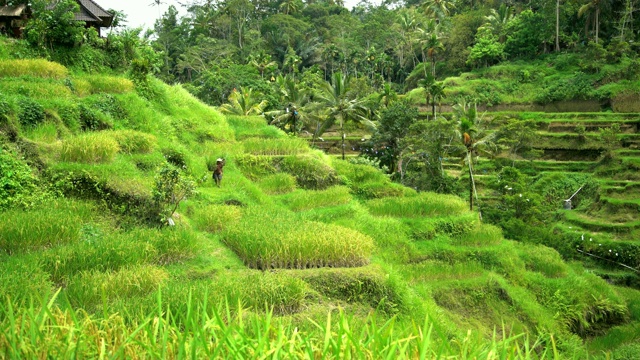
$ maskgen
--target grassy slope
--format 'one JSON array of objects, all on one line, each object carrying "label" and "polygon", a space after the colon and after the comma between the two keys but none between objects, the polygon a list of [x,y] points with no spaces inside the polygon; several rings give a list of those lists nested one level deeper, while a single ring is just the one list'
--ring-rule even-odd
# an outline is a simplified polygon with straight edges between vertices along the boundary
[{"label": "grassy slope", "polygon": [[[335,160],[267,126],[260,118],[225,118],[214,109],[202,105],[182,89],[153,82],[156,94],[151,101],[139,97],[123,78],[79,76],[67,73],[57,78],[37,72],[26,76],[1,77],[0,92],[14,110],[24,95],[45,106],[47,119],[36,126],[21,125],[15,110],[9,120],[23,140],[5,144],[4,152],[20,162],[23,155],[42,181],[58,181],[54,189],[67,193],[27,210],[5,210],[0,220],[0,292],[20,309],[28,298],[45,298],[61,288],[54,305],[88,312],[98,328],[131,331],[157,312],[160,297],[165,314],[175,314],[170,323],[191,331],[201,335],[190,321],[203,322],[206,317],[193,317],[191,303],[214,314],[224,298],[236,312],[239,304],[263,320],[265,305],[280,316],[275,321],[286,327],[293,325],[308,334],[316,334],[320,345],[324,334],[310,320],[326,325],[328,312],[340,307],[349,317],[335,332],[341,335],[347,322],[354,332],[364,331],[368,313],[377,308],[382,319],[398,314],[397,338],[416,333],[426,317],[436,333],[434,354],[492,350],[492,339],[525,332],[549,348],[553,342],[569,356],[583,357],[585,350],[578,336],[598,335],[613,325],[627,336],[599,346],[598,351],[621,347],[638,339],[627,330],[640,319],[637,296],[611,287],[576,264],[565,264],[554,250],[505,241],[497,228],[483,224],[455,197],[416,193],[392,184],[376,170]],[[156,229],[140,224],[134,218],[149,200],[156,171],[169,158],[180,158],[192,178],[201,179],[197,195],[181,203],[175,228]],[[44,348],[62,353],[68,333],[55,326],[40,329],[43,336],[32,337],[17,353],[36,355]],[[89,340],[81,352],[95,355],[101,351],[92,326],[58,314],[30,316],[28,310],[20,318],[48,319],[45,324],[76,328]],[[87,132],[96,136],[87,140],[74,111],[81,104],[91,105],[100,121],[113,130]],[[6,301],[2,304],[0,347],[8,350],[22,330],[16,330]],[[135,339],[106,344],[108,352],[153,352],[149,337],[130,336]],[[207,161],[219,157],[228,159],[222,188],[214,187],[207,170]],[[148,135],[146,146],[127,147],[116,131],[134,130]],[[272,271],[250,269],[267,256]],[[250,241],[267,247],[242,250]],[[125,323],[120,327],[109,322],[121,318]],[[256,336],[255,329],[245,331],[246,337]],[[83,87],[71,88],[66,79]],[[318,258],[307,265],[303,259]],[[324,265],[342,266],[304,269]],[[376,351],[371,343],[362,347]],[[328,351],[315,349],[315,355]]]}]

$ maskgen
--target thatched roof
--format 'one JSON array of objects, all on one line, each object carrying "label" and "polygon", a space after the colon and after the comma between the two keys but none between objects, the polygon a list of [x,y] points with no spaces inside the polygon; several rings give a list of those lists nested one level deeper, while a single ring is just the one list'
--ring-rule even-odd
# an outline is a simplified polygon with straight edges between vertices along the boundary
[{"label": "thatched roof", "polygon": [[24,4],[19,4],[21,5],[11,6],[1,6],[0,9],[0,16],[5,17],[21,17],[24,12],[25,11],[27,6]]},{"label": "thatched roof", "polygon": [[101,27],[110,27],[113,20],[113,15],[108,12],[101,7],[95,2],[91,0],[76,0],[80,6],[80,12],[76,14],[75,19],[81,21],[90,22],[94,22]]}]

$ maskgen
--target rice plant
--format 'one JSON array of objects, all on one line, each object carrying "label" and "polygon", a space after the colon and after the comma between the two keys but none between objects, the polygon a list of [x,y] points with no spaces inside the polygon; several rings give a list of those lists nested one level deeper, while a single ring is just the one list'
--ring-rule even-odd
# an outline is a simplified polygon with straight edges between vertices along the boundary
[{"label": "rice plant", "polygon": [[68,72],[67,68],[60,64],[42,59],[22,59],[20,60],[4,60],[0,61],[0,77],[11,77],[30,76],[48,78],[61,79],[67,76]]},{"label": "rice plant", "polygon": [[250,138],[243,141],[243,144],[245,152],[250,154],[257,155],[294,155],[304,153],[310,151],[307,143],[304,139],[296,138],[263,139],[261,138]]},{"label": "rice plant", "polygon": [[239,116],[227,115],[227,120],[232,127],[234,128],[237,139],[245,139],[250,137],[263,138],[280,138],[285,137],[285,133],[276,127],[268,125],[264,117],[260,116]]},{"label": "rice plant", "polygon": [[221,231],[229,226],[238,222],[242,215],[241,211],[238,207],[226,205],[208,205],[196,210],[196,214],[194,215],[195,223],[198,228],[212,233]]},{"label": "rice plant", "polygon": [[57,284],[65,284],[78,273],[89,271],[116,271],[124,267],[139,265],[155,262],[159,263],[163,256],[160,251],[152,242],[151,234],[158,235],[154,232],[146,232],[136,231],[131,233],[123,233],[117,232],[100,236],[83,236],[83,241],[46,250],[34,255],[35,260],[40,264],[42,269],[50,274],[51,280]]},{"label": "rice plant", "polygon": [[336,186],[323,190],[298,190],[282,196],[280,199],[291,211],[301,211],[315,208],[339,205],[349,203],[352,199],[349,189],[342,186]]},{"label": "rice plant", "polygon": [[373,241],[370,237],[353,230],[335,225],[303,220],[286,211],[274,208],[250,207],[245,210],[243,218],[239,223],[222,233],[223,242],[239,255],[249,267],[258,269],[281,268],[302,268],[330,266],[335,267],[349,267],[365,265],[373,249]]},{"label": "rice plant", "polygon": [[64,244],[73,243],[79,241],[83,217],[89,214],[88,206],[61,201],[51,203],[36,210],[29,211],[15,210],[5,211],[0,219],[0,253],[13,254],[26,252]]},{"label": "rice plant", "polygon": [[266,193],[270,195],[284,194],[295,190],[297,186],[295,177],[289,174],[283,173],[277,173],[275,174],[266,176],[259,178],[258,183],[261,189]]},{"label": "rice plant", "polygon": [[139,265],[135,266],[127,267],[114,271],[84,271],[74,276],[67,284],[64,294],[70,302],[73,307],[82,309],[89,312],[93,312],[100,306],[104,307],[107,302],[111,302],[118,299],[127,300],[136,296],[141,296],[156,291],[160,285],[168,279],[169,275],[166,270],[150,265]]},{"label": "rice plant", "polygon": [[110,134],[103,132],[99,132],[80,135],[62,142],[60,152],[60,157],[61,161],[88,163],[98,163],[111,162],[120,150],[118,143]]},{"label": "rice plant", "polygon": [[153,151],[157,143],[156,137],[150,134],[145,133],[133,130],[118,130],[118,131],[109,132],[117,142],[122,152],[131,153],[148,153]]},{"label": "rice plant", "polygon": [[382,320],[370,314],[362,326],[355,326],[356,319],[341,310],[327,314],[322,322],[307,320],[312,330],[301,332],[297,324],[279,320],[270,313],[263,316],[253,316],[241,308],[232,312],[228,304],[220,304],[209,310],[188,293],[184,295],[185,311],[179,323],[175,312],[165,308],[162,297],[158,296],[156,310],[139,320],[127,324],[119,313],[100,318],[53,305],[55,297],[38,305],[17,309],[11,302],[4,300],[0,303],[0,356],[8,358],[125,358],[129,359],[200,358],[310,358],[356,358],[431,359],[435,358],[528,359],[560,359],[554,335],[543,335],[534,340],[523,334],[510,335],[503,327],[501,337],[496,330],[490,340],[481,339],[470,332],[465,336],[453,339],[438,330],[427,317],[423,323],[401,321],[396,318]]},{"label": "rice plant", "polygon": [[[131,80],[122,77],[118,77],[92,74],[91,76],[86,76],[78,78],[78,80],[84,80],[89,84],[90,94],[103,93],[117,94],[131,92],[134,90],[134,86]],[[72,81],[75,83],[76,81],[75,77]]]},{"label": "rice plant", "polygon": [[366,202],[366,204],[372,214],[378,216],[409,217],[426,217],[458,215],[467,212],[467,206],[463,200],[456,196],[431,193],[422,193],[418,196],[405,198],[395,198],[379,199]]}]

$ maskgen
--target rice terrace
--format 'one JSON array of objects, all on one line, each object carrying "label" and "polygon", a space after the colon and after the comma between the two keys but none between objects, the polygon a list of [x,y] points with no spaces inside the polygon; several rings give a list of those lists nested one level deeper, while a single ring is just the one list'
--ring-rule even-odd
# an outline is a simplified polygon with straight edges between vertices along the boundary
[{"label": "rice terrace", "polygon": [[640,354],[640,0],[493,1],[437,0],[362,2],[286,0],[155,1],[148,3],[98,0],[0,0],[0,359],[639,359]]}]

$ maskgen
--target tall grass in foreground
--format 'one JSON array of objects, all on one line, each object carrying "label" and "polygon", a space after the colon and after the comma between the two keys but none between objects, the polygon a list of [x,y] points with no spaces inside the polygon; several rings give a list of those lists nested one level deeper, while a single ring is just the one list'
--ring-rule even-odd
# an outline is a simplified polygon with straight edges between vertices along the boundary
[{"label": "tall grass in foreground", "polygon": [[203,304],[192,301],[190,294],[185,294],[187,313],[182,322],[176,322],[175,314],[163,306],[161,295],[157,301],[157,311],[138,322],[127,324],[119,314],[111,314],[99,319],[68,308],[61,309],[53,305],[54,299],[37,306],[16,308],[8,301],[0,302],[0,358],[30,358],[190,359],[203,358],[211,359],[230,358],[239,359],[260,358],[265,359],[296,358],[309,359],[342,358],[370,359],[377,358],[408,359],[458,358],[465,359],[559,359],[553,336],[545,336],[532,341],[524,335],[506,336],[500,341],[496,332],[491,340],[479,339],[470,333],[463,339],[451,339],[437,331],[427,318],[423,324],[399,322],[395,317],[385,322],[370,314],[362,327],[355,326],[354,318],[341,311],[328,314],[322,323],[311,322],[315,330],[302,333],[297,326],[269,313],[257,316],[239,309],[233,313],[224,303],[207,312]]},{"label": "tall grass in foreground", "polygon": [[373,248],[373,239],[357,231],[336,225],[304,220],[293,213],[275,208],[267,208],[254,206],[246,209],[240,222],[231,226],[222,233],[223,242],[239,255],[248,266],[259,269],[280,268],[304,268],[329,266],[336,267],[353,267],[367,264]]}]

